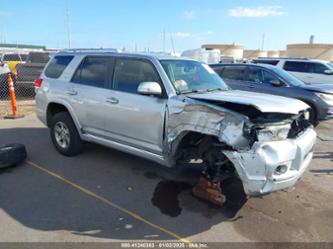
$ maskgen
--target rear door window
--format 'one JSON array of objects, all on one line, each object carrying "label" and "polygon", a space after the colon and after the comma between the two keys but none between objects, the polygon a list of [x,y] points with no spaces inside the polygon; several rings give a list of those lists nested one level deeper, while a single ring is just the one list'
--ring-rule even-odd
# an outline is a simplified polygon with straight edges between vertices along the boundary
[{"label": "rear door window", "polygon": [[46,69],[44,74],[47,77],[56,79],[59,78],[70,62],[72,61],[73,57],[74,56],[55,56],[49,64]]},{"label": "rear door window", "polygon": [[138,59],[124,58],[117,58],[115,63],[115,67],[114,71],[112,88],[115,90],[131,93],[138,93],[137,90],[140,83],[145,82],[156,82],[161,84],[160,78],[153,64],[145,60]]},{"label": "rear door window", "polygon": [[310,73],[311,71],[309,65],[310,64],[306,62],[290,61],[286,61],[283,68],[284,69],[287,71],[298,72]]},{"label": "rear door window", "polygon": [[229,80],[237,80],[241,81],[245,80],[245,77],[246,67],[240,66],[238,67],[232,66],[228,67],[225,67],[221,73],[221,77],[224,79]]},{"label": "rear door window", "polygon": [[72,82],[77,83],[84,85],[96,87],[107,88],[110,77],[110,73],[112,68],[112,66],[114,59],[108,56],[87,56],[82,62],[79,67],[75,73],[73,77]]}]

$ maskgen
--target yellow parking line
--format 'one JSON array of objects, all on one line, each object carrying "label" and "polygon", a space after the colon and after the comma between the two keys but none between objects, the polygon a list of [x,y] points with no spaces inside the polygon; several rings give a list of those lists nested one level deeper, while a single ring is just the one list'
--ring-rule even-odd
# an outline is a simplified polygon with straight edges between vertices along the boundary
[{"label": "yellow parking line", "polygon": [[101,201],[110,206],[122,212],[127,214],[135,219],[140,221],[148,225],[169,235],[184,243],[188,243],[187,244],[191,243],[191,241],[183,238],[175,233],[168,230],[162,227],[147,220],[141,216],[127,209],[122,207],[103,197],[67,179],[62,176],[34,163],[35,162],[27,161],[27,163],[31,166],[40,170],[48,174],[48,175],[52,176],[65,183],[94,198]]}]

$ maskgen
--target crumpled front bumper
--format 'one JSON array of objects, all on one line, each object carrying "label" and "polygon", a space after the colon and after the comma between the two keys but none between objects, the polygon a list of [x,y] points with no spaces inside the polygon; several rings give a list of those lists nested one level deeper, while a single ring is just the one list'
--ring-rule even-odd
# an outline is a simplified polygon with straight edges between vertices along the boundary
[{"label": "crumpled front bumper", "polygon": [[[255,143],[250,150],[244,151],[222,151],[234,165],[242,181],[245,192],[249,195],[259,195],[279,190],[293,186],[304,172],[312,160],[314,147],[316,139],[316,133],[313,128],[309,128],[301,135],[295,139],[288,139],[283,141],[261,142]],[[287,171],[283,174],[275,172],[278,166],[287,166]]]}]

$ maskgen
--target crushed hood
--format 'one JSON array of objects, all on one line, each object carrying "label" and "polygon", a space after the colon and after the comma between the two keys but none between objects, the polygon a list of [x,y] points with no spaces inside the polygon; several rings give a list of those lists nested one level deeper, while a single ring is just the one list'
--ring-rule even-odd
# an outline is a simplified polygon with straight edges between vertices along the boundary
[{"label": "crushed hood", "polygon": [[303,102],[298,100],[274,95],[265,94],[250,92],[235,90],[230,90],[228,91],[223,91],[207,93],[191,94],[187,96],[193,99],[225,102],[238,104],[242,104],[252,106],[264,113],[278,113],[293,114],[297,114],[301,111],[310,107]]},{"label": "crushed hood", "polygon": [[319,84],[306,84],[301,86],[301,88],[303,88],[307,90],[318,92],[324,93],[333,94],[333,84],[321,84],[317,83]]}]

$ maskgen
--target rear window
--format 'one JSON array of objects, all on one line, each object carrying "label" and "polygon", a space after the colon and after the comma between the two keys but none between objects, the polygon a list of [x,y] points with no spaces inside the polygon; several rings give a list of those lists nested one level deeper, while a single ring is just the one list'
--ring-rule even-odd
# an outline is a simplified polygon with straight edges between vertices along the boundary
[{"label": "rear window", "polygon": [[246,67],[241,66],[239,67],[225,67],[221,73],[220,75],[223,79],[234,80],[245,80],[245,77]]},{"label": "rear window", "polygon": [[279,61],[277,60],[253,60],[253,63],[258,64],[267,64],[276,66],[277,65]]},{"label": "rear window", "polygon": [[31,63],[45,63],[45,64],[49,61],[50,57],[49,58],[49,53],[30,53],[28,57],[27,61]]},{"label": "rear window", "polygon": [[21,56],[20,58],[19,54],[6,54],[5,56],[4,54],[3,60],[6,61],[21,61]]},{"label": "rear window", "polygon": [[299,72],[303,72],[305,73],[310,72],[309,63],[304,62],[290,61],[286,61],[284,66],[283,69],[287,70],[285,71]]},{"label": "rear window", "polygon": [[45,76],[51,78],[55,78],[53,79],[59,78],[65,69],[72,60],[73,58],[73,56],[55,56],[52,60],[47,67],[45,71]]},{"label": "rear window", "polygon": [[311,62],[312,66],[313,73],[321,74],[325,74],[325,71],[328,70],[329,70],[329,68],[322,64],[318,63],[312,63]]}]

